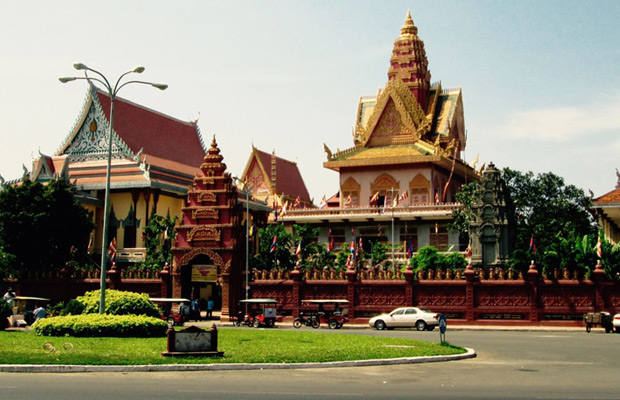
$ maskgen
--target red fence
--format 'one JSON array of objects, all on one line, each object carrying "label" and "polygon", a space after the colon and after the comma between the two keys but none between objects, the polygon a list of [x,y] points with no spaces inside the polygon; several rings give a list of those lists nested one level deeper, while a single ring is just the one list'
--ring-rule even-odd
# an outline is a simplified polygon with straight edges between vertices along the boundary
[{"label": "red fence", "polygon": [[[46,273],[23,274],[18,281],[5,283],[5,285],[12,285],[19,295],[50,298],[50,304],[54,304],[60,301],[67,301],[82,295],[88,291],[100,289],[100,280],[99,271],[80,271],[70,272],[64,271],[50,271]],[[167,297],[169,281],[169,271],[165,270],[154,273],[142,271],[129,271],[112,268],[107,272],[106,287],[110,289],[146,293],[153,297]]]},{"label": "red fence", "polygon": [[555,271],[549,276],[539,276],[539,272],[532,266],[525,277],[500,269],[478,270],[470,269],[456,273],[431,271],[414,276],[414,272],[365,271],[361,272],[350,270],[338,273],[322,271],[303,272],[298,271],[286,272],[255,271],[256,280],[251,283],[251,296],[255,298],[272,298],[278,301],[278,311],[286,316],[297,316],[304,307],[301,300],[316,299],[348,299],[349,318],[360,323],[370,316],[389,311],[400,306],[422,306],[436,312],[444,313],[453,323],[534,324],[580,325],[584,313],[603,310],[613,313],[620,311],[620,281],[606,281],[603,271],[599,268],[587,279],[572,275],[567,271]]}]

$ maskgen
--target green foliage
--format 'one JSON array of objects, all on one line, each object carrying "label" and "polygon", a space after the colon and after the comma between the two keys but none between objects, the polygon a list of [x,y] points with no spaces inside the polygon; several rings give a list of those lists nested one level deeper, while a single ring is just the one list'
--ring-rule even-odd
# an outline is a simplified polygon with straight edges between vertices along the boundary
[{"label": "green foliage", "polygon": [[[45,186],[25,178],[19,186],[5,186],[0,191],[0,244],[4,247],[0,251],[0,273],[6,273],[6,266],[14,263],[17,270],[24,269],[38,270],[61,269],[75,255],[70,251],[73,246],[85,253],[93,225],[89,218],[86,210],[76,201],[74,189],[63,180],[52,180]],[[15,259],[7,259],[2,254],[11,254]]]},{"label": "green foliage", "polygon": [[[292,242],[292,235],[286,232],[282,225],[270,225],[259,230],[259,252],[250,259],[250,263],[253,268],[261,270],[264,269],[271,269],[275,268],[283,270],[289,270],[293,268],[295,263],[295,256],[291,252]],[[277,236],[277,241],[276,250],[273,252],[270,251],[274,236]],[[277,260],[277,268],[276,265],[276,258]]]},{"label": "green foliage", "polygon": [[67,304],[60,312],[60,315],[79,315],[83,313],[85,308],[84,303],[76,299],[71,299]]},{"label": "green foliage", "polygon": [[149,317],[141,315],[117,315],[95,314],[76,315],[46,318],[38,321],[32,326],[37,335],[50,336],[64,336],[66,335],[80,337],[160,337],[165,336],[168,326],[166,322],[159,318]]},{"label": "green foliage", "polygon": [[349,247],[345,244],[340,247],[338,252],[336,255],[335,266],[336,264],[337,269],[342,270],[346,269],[346,264],[349,257],[351,253]]},{"label": "green foliage", "polygon": [[[142,294],[138,293],[113,290],[109,289],[105,291],[105,313],[113,315],[143,315],[153,317],[159,317],[160,313],[158,309],[150,300],[147,294]],[[84,314],[98,313],[101,292],[98,290],[88,292],[83,295],[75,299],[84,305]]]},{"label": "green foliage", "polygon": [[[3,319],[8,317],[11,315],[12,311],[9,305],[4,299],[0,299],[0,318]],[[3,325],[1,324],[0,324],[1,327]]]},{"label": "green foliage", "polygon": [[370,257],[373,265],[379,264],[387,259],[387,252],[389,248],[387,244],[380,242],[377,240],[371,240],[371,253]]},{"label": "green foliage", "polygon": [[8,253],[4,250],[4,246],[0,243],[0,279],[3,279],[14,276],[16,272],[15,265],[15,255]]},{"label": "green foliage", "polygon": [[460,191],[455,196],[455,200],[464,206],[453,211],[453,221],[447,225],[450,230],[457,231],[466,236],[469,231],[469,224],[473,217],[472,209],[471,207],[473,203],[475,194],[477,187],[477,182],[474,181],[462,186]]},{"label": "green foliage", "polygon": [[418,250],[418,254],[411,259],[411,266],[414,272],[430,270],[445,270],[449,269],[453,271],[460,270],[464,270],[467,265],[466,259],[459,253],[440,253],[434,246],[425,246]]},{"label": "green foliage", "polygon": [[176,216],[174,220],[155,214],[149,219],[149,223],[144,227],[144,242],[146,250],[146,255],[145,262],[139,265],[138,268],[150,270],[154,272],[162,270],[165,265],[171,263],[172,259],[172,242],[175,235],[175,228]]}]

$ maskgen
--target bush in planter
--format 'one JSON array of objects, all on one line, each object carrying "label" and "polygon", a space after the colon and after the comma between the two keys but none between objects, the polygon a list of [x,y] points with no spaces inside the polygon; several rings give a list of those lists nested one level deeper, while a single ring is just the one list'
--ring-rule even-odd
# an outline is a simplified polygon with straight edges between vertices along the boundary
[{"label": "bush in planter", "polygon": [[60,312],[60,315],[64,316],[67,315],[79,315],[83,313],[85,308],[84,304],[80,301],[75,299],[71,299],[67,304]]},{"label": "bush in planter", "polygon": [[48,318],[37,321],[32,327],[37,335],[50,336],[64,336],[66,335],[78,337],[164,337],[168,328],[168,324],[164,321],[158,318],[149,317],[141,315],[119,315],[97,314],[85,314],[76,316],[72,315],[59,317]]},{"label": "bush in planter", "polygon": [[[105,299],[105,313],[115,315],[143,315],[153,317],[160,317],[159,309],[151,302],[147,294],[143,294],[132,292],[127,292],[107,289]],[[84,305],[83,314],[99,313],[100,289],[86,293],[82,296],[75,299]]]}]

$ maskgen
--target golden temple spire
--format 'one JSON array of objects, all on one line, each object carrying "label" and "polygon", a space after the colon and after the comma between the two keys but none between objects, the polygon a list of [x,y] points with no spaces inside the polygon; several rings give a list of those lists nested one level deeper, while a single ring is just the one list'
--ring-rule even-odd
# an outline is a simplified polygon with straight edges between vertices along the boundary
[{"label": "golden temple spire", "polygon": [[401,36],[408,35],[417,35],[418,31],[418,29],[414,24],[410,11],[408,9],[405,21],[402,27],[401,28]]}]

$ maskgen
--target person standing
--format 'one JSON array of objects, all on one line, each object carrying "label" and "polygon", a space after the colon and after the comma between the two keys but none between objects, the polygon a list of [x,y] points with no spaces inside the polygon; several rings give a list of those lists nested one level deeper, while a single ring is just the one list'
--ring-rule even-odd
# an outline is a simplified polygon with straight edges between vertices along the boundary
[{"label": "person standing", "polygon": [[42,306],[35,306],[35,308],[33,312],[33,314],[35,318],[35,322],[38,321],[38,320],[46,317],[46,311],[44,307]]},{"label": "person standing", "polygon": [[214,306],[214,303],[211,297],[209,297],[207,304],[207,313],[206,318],[210,320],[211,318],[212,320],[212,314]]},{"label": "person standing", "polygon": [[3,298],[8,304],[11,309],[12,310],[14,306],[14,300],[16,296],[16,295],[12,288],[10,286],[7,291],[4,295]]}]

